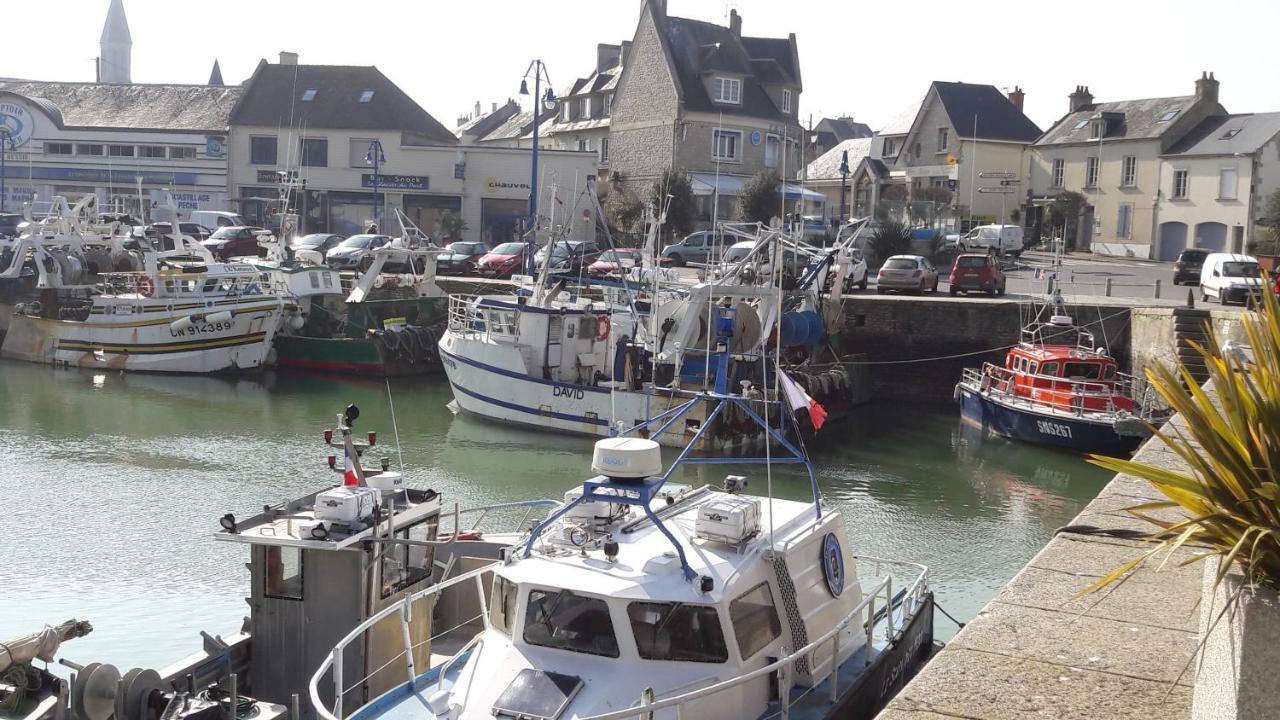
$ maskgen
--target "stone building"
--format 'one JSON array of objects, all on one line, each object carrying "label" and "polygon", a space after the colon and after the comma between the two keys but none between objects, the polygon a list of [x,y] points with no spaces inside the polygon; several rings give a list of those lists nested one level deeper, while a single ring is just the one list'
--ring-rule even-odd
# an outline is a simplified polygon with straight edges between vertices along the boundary
[{"label": "stone building", "polygon": [[630,41],[618,45],[602,44],[597,45],[595,68],[592,73],[576,80],[560,94],[553,122],[542,127],[542,131],[557,149],[593,152],[598,156],[598,178],[606,181],[610,167],[610,140],[611,108],[618,81],[622,73],[622,58],[630,49]]}]

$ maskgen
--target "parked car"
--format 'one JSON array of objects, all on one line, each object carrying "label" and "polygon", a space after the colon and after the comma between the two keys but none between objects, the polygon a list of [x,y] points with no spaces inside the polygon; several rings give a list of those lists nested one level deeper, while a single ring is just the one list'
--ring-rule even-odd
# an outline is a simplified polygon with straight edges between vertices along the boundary
[{"label": "parked car", "polygon": [[1173,281],[1174,285],[1180,285],[1186,283],[1195,284],[1199,282],[1204,261],[1211,251],[1204,249],[1191,248],[1182,250],[1175,263]]},{"label": "parked car", "polygon": [[556,241],[541,248],[534,256],[536,270],[540,270],[546,265],[552,272],[576,274],[596,261],[601,253],[595,241]]},{"label": "parked car", "polygon": [[[723,253],[721,260],[716,270],[718,274],[722,276],[747,257],[756,245],[756,240],[745,240],[736,243]],[[789,248],[783,248],[783,270],[797,278],[809,264],[809,258]],[[757,271],[760,275],[771,275],[771,258],[766,255],[759,264]]]},{"label": "parked car", "polygon": [[477,273],[482,276],[496,278],[509,278],[514,274],[524,272],[525,254],[528,244],[520,242],[506,242],[495,247],[479,259],[477,266]]},{"label": "parked car", "polygon": [[202,243],[216,258],[224,261],[232,257],[247,256],[261,256],[265,254],[265,249],[259,245],[259,237],[270,237],[270,232],[260,227],[248,226],[226,226],[218,229]]},{"label": "parked car", "polygon": [[843,293],[849,293],[855,288],[865,290],[868,284],[868,267],[863,252],[851,248],[851,262],[843,283]]},{"label": "parked car", "polygon": [[13,213],[0,213],[0,237],[16,237],[20,234],[19,230],[19,226],[25,222],[24,218],[21,214]]},{"label": "parked car", "polygon": [[469,275],[475,273],[479,260],[491,250],[484,242],[464,241],[456,241],[448,245],[443,253],[437,256],[436,272],[440,275]]},{"label": "parked car", "polygon": [[[637,248],[617,248],[602,252],[597,259],[586,269],[589,275],[596,278],[625,274],[630,268],[642,266],[643,260],[642,251]],[[669,258],[660,258],[660,264],[669,264]]]},{"label": "parked car", "polygon": [[994,261],[990,254],[968,253],[956,257],[949,275],[949,292],[954,296],[961,292],[980,291],[995,295],[1004,295],[1007,283],[1006,276]]},{"label": "parked car", "polygon": [[315,233],[296,238],[290,243],[289,248],[296,259],[318,265],[324,264],[328,251],[340,244],[345,239],[344,235],[327,233]]},{"label": "parked car", "polygon": [[1017,225],[982,225],[974,228],[960,238],[956,248],[962,253],[974,250],[993,252],[997,255],[1008,255],[1019,256],[1024,249],[1023,228]]},{"label": "parked car", "polygon": [[733,232],[721,232],[717,234],[709,230],[692,233],[679,242],[662,248],[661,256],[669,259],[672,265],[682,268],[691,262],[698,263],[709,263],[716,262],[723,251],[735,244],[750,239]]},{"label": "parked car", "polygon": [[219,229],[223,227],[239,227],[248,226],[246,220],[238,213],[223,211],[196,210],[191,212],[187,220],[208,228]]},{"label": "parked car", "polygon": [[937,292],[939,280],[937,271],[926,257],[915,255],[895,255],[887,259],[879,270],[877,278],[877,293],[883,294],[890,290],[922,292],[928,291]]},{"label": "parked car", "polygon": [[1262,287],[1262,280],[1260,267],[1256,258],[1246,255],[1227,253],[1210,253],[1205,257],[1202,267],[1200,283],[1202,301],[1207,301],[1211,296],[1224,305],[1230,302],[1246,303],[1258,295]]},{"label": "parked car", "polygon": [[[190,237],[198,242],[202,242],[210,238],[214,234],[212,230],[197,223],[187,222],[179,222],[179,227],[182,234]],[[160,222],[154,223],[147,229],[153,229],[159,234],[170,234],[172,231],[170,222]]]},{"label": "parked car", "polygon": [[386,246],[391,243],[392,238],[386,235],[366,234],[350,236],[328,251],[325,256],[325,263],[335,269],[367,269],[374,262],[371,252],[375,249]]}]

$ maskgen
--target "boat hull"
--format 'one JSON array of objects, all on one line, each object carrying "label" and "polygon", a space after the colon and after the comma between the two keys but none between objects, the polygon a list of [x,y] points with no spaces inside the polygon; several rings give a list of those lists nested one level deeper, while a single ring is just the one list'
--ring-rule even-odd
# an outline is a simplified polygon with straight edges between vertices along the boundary
[{"label": "boat hull", "polygon": [[1118,434],[1112,422],[1087,418],[1035,412],[1028,408],[1020,408],[1001,403],[961,383],[956,390],[963,418],[991,432],[1010,439],[1073,451],[1115,456],[1129,455],[1143,440],[1142,436]]},{"label": "boat hull", "polygon": [[[930,592],[925,595],[921,605],[899,637],[878,655],[870,667],[856,679],[838,701],[832,712],[823,718],[839,718],[843,720],[872,720],[930,659],[934,650],[934,595]],[[820,686],[819,691],[828,689]]]}]

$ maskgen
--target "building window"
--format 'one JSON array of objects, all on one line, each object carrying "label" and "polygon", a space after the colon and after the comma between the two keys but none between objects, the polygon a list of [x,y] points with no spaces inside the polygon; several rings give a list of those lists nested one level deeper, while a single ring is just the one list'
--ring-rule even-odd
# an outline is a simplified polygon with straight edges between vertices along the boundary
[{"label": "building window", "polygon": [[579,100],[580,105],[579,110],[579,116],[584,119],[591,118],[590,105],[590,97],[584,97]]},{"label": "building window", "polygon": [[138,147],[138,156],[143,158],[162,159],[167,156],[167,150],[165,146],[154,146],[144,145]]},{"label": "building window", "polygon": [[314,100],[317,93],[317,89],[306,89],[302,95],[300,99],[304,102],[310,102]]},{"label": "building window", "polygon": [[608,136],[601,138],[599,154],[599,160],[600,164],[607,164],[609,161],[609,139]]},{"label": "building window", "polygon": [[1057,188],[1063,187],[1064,181],[1064,171],[1065,161],[1061,158],[1052,159],[1051,174],[1051,186]]},{"label": "building window", "polygon": [[1120,238],[1127,238],[1131,236],[1132,230],[1132,223],[1134,208],[1134,204],[1119,204],[1119,212],[1117,222],[1116,235]]},{"label": "building window", "polygon": [[1182,170],[1174,170],[1173,175],[1173,180],[1172,197],[1178,199],[1186,199],[1188,196],[1188,171],[1184,169]]},{"label": "building window", "polygon": [[1134,187],[1136,184],[1136,156],[1124,156],[1122,164],[1122,174],[1121,187]]},{"label": "building window", "polygon": [[792,91],[788,89],[782,89],[782,111],[785,113],[790,113],[792,109]]},{"label": "building window", "polygon": [[717,102],[735,104],[741,104],[741,79],[717,77],[712,81],[713,95],[713,100]]},{"label": "building window", "polygon": [[274,137],[264,137],[256,136],[250,138],[250,163],[256,165],[266,165],[275,166],[277,163],[277,139]]},{"label": "building window", "polygon": [[359,103],[370,103],[374,97],[375,91],[373,90],[365,90],[361,92],[359,99]]},{"label": "building window", "polygon": [[83,156],[103,156],[105,152],[104,146],[100,144],[76,144],[76,154]]},{"label": "building window", "polygon": [[1099,120],[1092,123],[1090,129],[1090,135],[1091,139],[1100,139],[1103,134],[1104,121]]},{"label": "building window", "polygon": [[327,139],[319,138],[303,138],[301,142],[301,165],[305,167],[327,167]]},{"label": "building window", "polygon": [[266,597],[299,600],[303,599],[303,582],[302,549],[295,547],[267,546],[265,552],[264,593]]},{"label": "building window", "polygon": [[1224,168],[1220,169],[1218,199],[1223,200],[1233,200],[1237,199],[1237,168]]},{"label": "building window", "polygon": [[948,138],[949,133],[948,128],[938,128],[937,135],[937,148],[938,152],[942,152],[947,149],[949,137]]},{"label": "building window", "polygon": [[110,157],[134,157],[135,153],[135,148],[131,145],[108,145],[108,153]]},{"label": "building window", "polygon": [[1085,185],[1086,187],[1093,188],[1097,187],[1099,168],[1099,158],[1095,156],[1087,158]]},{"label": "building window", "polygon": [[740,131],[717,129],[713,132],[713,159],[725,161],[738,161],[742,134]]},{"label": "building window", "polygon": [[196,156],[196,148],[188,146],[169,146],[169,158],[176,160],[193,160]]},{"label": "building window", "polygon": [[569,101],[565,101],[562,107],[562,122],[570,122],[572,119],[572,106]]},{"label": "building window", "polygon": [[882,157],[891,157],[896,154],[895,141],[891,138],[885,138],[883,142],[883,148]]},{"label": "building window", "polygon": [[1169,122],[1175,118],[1178,114],[1180,110],[1172,110],[1164,113],[1159,117],[1157,122],[1166,123],[1164,122]]},{"label": "building window", "polygon": [[579,139],[577,146],[578,151],[583,152],[591,152],[591,146],[590,139]]},{"label": "building window", "polygon": [[766,136],[764,163],[767,168],[776,168],[778,165],[778,160],[780,141],[780,137],[773,135]]},{"label": "building window", "polygon": [[73,155],[73,145],[70,143],[58,143],[46,142],[44,145],[44,154],[49,155]]}]

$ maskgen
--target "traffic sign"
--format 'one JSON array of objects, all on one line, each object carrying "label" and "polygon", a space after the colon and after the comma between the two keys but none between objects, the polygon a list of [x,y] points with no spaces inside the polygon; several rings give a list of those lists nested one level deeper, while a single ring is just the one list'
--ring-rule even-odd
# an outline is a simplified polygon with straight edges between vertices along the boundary
[{"label": "traffic sign", "polygon": [[1012,194],[1017,192],[1016,189],[1008,187],[978,187],[978,192],[982,194]]},{"label": "traffic sign", "polygon": [[1012,186],[1020,184],[1020,180],[1002,180],[1000,184],[1003,186]]},{"label": "traffic sign", "polygon": [[1016,179],[1016,173],[1010,172],[983,172],[979,173],[979,178],[992,179]]}]

